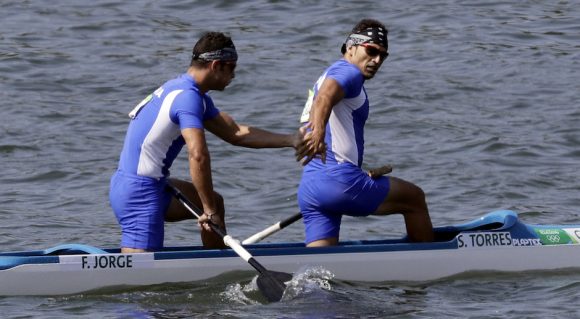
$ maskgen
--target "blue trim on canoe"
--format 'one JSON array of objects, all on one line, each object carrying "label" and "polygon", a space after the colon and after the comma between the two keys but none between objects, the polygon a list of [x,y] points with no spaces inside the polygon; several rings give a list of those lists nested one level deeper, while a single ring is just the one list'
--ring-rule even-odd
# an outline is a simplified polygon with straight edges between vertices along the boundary
[{"label": "blue trim on canoe", "polygon": [[478,219],[471,222],[455,226],[458,231],[475,230],[487,225],[502,225],[496,230],[502,230],[510,228],[515,225],[518,221],[518,217],[516,213],[510,210],[497,210],[489,213]]},{"label": "blue trim on canoe", "polygon": [[108,252],[99,248],[87,245],[81,244],[63,244],[44,250],[44,255],[57,255],[61,253],[74,254],[80,253],[81,254],[107,254]]},{"label": "blue trim on canoe", "polygon": [[[580,228],[580,225],[554,225],[546,226],[525,224],[519,221],[516,213],[508,210],[501,210],[492,212],[476,220],[463,224],[452,226],[438,227],[434,229],[436,241],[431,243],[410,243],[406,237],[395,239],[346,241],[340,242],[338,246],[311,248],[306,248],[303,243],[261,243],[244,246],[255,257],[268,256],[276,256],[349,253],[365,253],[399,251],[438,250],[458,249],[457,235],[461,233],[471,233],[483,231],[492,232],[510,232],[512,239],[523,239],[538,238],[533,228],[543,227],[572,228]],[[28,264],[59,263],[59,255],[100,254],[120,253],[120,249],[103,249],[81,244],[63,244],[44,250],[0,253],[0,271],[20,265]],[[204,249],[200,246],[188,246],[186,247],[167,247],[158,252],[154,252],[155,260],[187,259],[202,258],[222,258],[233,257],[238,258],[237,254],[231,249],[217,250]]]},{"label": "blue trim on canoe", "polygon": [[0,258],[0,271],[3,270],[12,268],[20,265],[27,264],[44,264],[59,263],[59,256],[8,256],[4,257],[4,256]]},{"label": "blue trim on canoe", "polygon": [[[359,244],[352,241],[350,245],[342,243],[338,246],[307,248],[303,245],[278,245],[269,247],[260,244],[245,246],[249,253],[256,257],[269,256],[308,255],[319,255],[349,253],[362,253],[406,251],[429,250],[442,250],[457,249],[457,240],[447,242],[423,243],[398,243],[394,244],[376,243]],[[154,252],[155,260],[187,259],[196,258],[212,258],[235,257],[239,258],[237,254],[231,249],[226,249],[222,250],[169,251]]]},{"label": "blue trim on canoe", "polygon": [[[256,244],[244,246],[255,257],[265,256],[303,255],[320,254],[355,253],[367,253],[391,251],[443,250],[448,249],[457,249],[458,245],[456,237],[460,232],[470,232],[483,230],[492,231],[508,231],[515,230],[513,238],[536,238],[536,234],[530,231],[519,221],[516,213],[509,210],[497,210],[489,213],[478,219],[471,222],[454,226],[436,227],[434,231],[438,241],[430,243],[410,243],[406,237],[399,239],[350,241],[342,242],[337,246],[306,248],[303,243],[263,244]],[[197,258],[207,258],[234,257],[238,255],[231,250],[205,250],[201,247],[195,247],[199,250],[167,248],[160,252],[155,253],[155,260]]]},{"label": "blue trim on canoe", "polygon": [[40,264],[59,263],[59,259],[58,255],[95,254],[107,254],[107,251],[92,246],[80,244],[63,244],[41,251],[29,251],[0,254],[0,270],[4,270],[25,264]]}]

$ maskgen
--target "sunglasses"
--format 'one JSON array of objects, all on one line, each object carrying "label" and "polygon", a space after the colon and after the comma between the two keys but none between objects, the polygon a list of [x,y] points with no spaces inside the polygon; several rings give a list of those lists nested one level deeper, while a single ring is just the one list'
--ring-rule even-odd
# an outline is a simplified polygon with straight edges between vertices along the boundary
[{"label": "sunglasses", "polygon": [[385,50],[384,51],[377,48],[368,44],[369,43],[364,43],[359,45],[362,46],[366,49],[365,50],[366,54],[373,58],[380,55],[380,59],[383,60],[384,60],[388,57],[389,53]]}]

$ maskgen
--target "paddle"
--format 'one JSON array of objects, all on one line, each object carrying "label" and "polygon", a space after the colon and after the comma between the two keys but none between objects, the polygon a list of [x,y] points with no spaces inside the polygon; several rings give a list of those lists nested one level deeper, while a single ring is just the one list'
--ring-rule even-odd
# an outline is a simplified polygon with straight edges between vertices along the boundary
[{"label": "paddle", "polygon": [[[292,279],[292,275],[287,273],[271,271],[268,270],[264,267],[245,249],[240,245],[239,241],[228,235],[227,235],[225,231],[215,224],[210,221],[208,223],[213,231],[222,237],[224,243],[231,248],[243,259],[258,271],[259,275],[257,279],[257,285],[259,289],[269,302],[276,302],[281,299],[286,288],[285,282]],[[188,199],[175,187],[168,183],[167,188],[184,206],[188,210],[198,219],[204,213]]]},{"label": "paddle", "polygon": [[253,235],[242,241],[242,245],[246,245],[251,244],[258,242],[271,235],[286,227],[302,218],[302,213],[298,213],[286,219],[278,222],[271,226]]}]

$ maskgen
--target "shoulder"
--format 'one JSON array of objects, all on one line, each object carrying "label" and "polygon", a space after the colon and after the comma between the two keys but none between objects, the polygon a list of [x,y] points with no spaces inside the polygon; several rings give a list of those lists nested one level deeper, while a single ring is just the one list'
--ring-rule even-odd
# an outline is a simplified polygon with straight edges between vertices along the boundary
[{"label": "shoulder", "polygon": [[200,101],[206,99],[206,96],[201,95],[197,91],[189,89],[178,89],[182,91],[179,95],[179,99],[182,100],[186,100],[194,102],[202,102]]},{"label": "shoulder", "polygon": [[208,103],[212,99],[206,94],[201,94],[195,87],[184,85],[175,86],[170,88],[170,91],[178,95],[175,95],[174,104],[185,105],[185,106],[192,105],[199,105],[204,103]]},{"label": "shoulder", "polygon": [[208,94],[201,94],[196,90],[187,89],[180,93],[172,104],[171,109],[171,114],[176,116],[183,115],[188,116],[193,115],[202,119],[206,120],[214,117],[220,112],[215,106],[211,98]]},{"label": "shoulder", "polygon": [[181,99],[200,100],[206,96],[206,94],[202,95],[199,91],[196,84],[193,80],[188,74],[185,73],[173,79],[166,82],[162,87],[166,90],[166,94],[169,94],[171,92],[180,91],[179,95]]},{"label": "shoulder", "polygon": [[341,59],[333,64],[327,69],[326,76],[331,78],[337,81],[342,88],[347,94],[347,96],[358,95],[363,86],[364,82],[364,78],[362,74],[358,68],[354,65],[350,63],[343,59]]},{"label": "shoulder", "polygon": [[334,63],[327,69],[327,73],[330,74],[342,75],[345,76],[355,78],[362,80],[363,78],[362,74],[358,68],[354,65],[350,63],[343,59],[340,59]]}]

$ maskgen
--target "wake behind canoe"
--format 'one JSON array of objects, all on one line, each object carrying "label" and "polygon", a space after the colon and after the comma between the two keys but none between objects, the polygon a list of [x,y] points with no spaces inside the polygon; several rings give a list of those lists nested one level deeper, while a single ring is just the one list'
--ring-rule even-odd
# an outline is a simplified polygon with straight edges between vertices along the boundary
[{"label": "wake behind canoe", "polygon": [[[409,243],[406,238],[341,242],[337,247],[307,248],[301,243],[254,244],[246,246],[247,250],[272,270],[293,273],[307,266],[321,266],[333,273],[337,279],[359,281],[422,281],[438,279],[470,271],[520,271],[549,270],[580,267],[580,225],[528,225],[520,221],[513,211],[496,211],[469,223],[453,226],[435,228],[437,241],[432,243]],[[101,249],[84,245],[71,244],[58,246],[47,250],[0,253],[0,295],[58,295],[78,293],[102,288],[118,286],[137,286],[167,283],[203,281],[231,271],[248,271],[253,269],[232,250],[205,250],[198,246],[182,247],[170,247],[158,252],[137,254],[120,254],[119,249]]]}]

